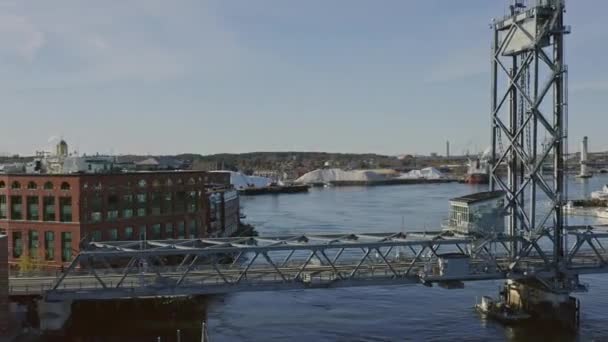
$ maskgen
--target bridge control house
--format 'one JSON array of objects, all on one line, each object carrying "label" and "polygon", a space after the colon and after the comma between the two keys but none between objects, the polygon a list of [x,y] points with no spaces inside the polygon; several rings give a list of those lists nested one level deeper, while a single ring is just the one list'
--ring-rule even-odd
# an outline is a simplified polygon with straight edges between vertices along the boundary
[{"label": "bridge control house", "polygon": [[505,232],[504,212],[505,198],[505,191],[489,191],[476,193],[452,199],[450,201],[449,217],[447,229],[463,234],[496,234]]},{"label": "bridge control house", "polygon": [[[220,192],[220,204],[225,205],[223,199],[231,200],[229,209],[214,210],[221,213],[229,212],[236,216],[238,222],[238,199],[225,197],[220,185],[212,183],[223,182],[221,174],[214,174],[201,171],[155,171],[151,172],[126,172],[47,174],[0,174],[0,232],[8,235],[9,262],[16,265],[25,258],[42,267],[57,267],[71,261],[79,249],[81,241],[160,239],[179,239],[212,236],[221,236],[224,231],[234,232],[234,219],[217,218],[215,213],[212,221],[210,209],[210,198],[213,194],[215,207]],[[211,229],[221,230],[218,234]]]}]

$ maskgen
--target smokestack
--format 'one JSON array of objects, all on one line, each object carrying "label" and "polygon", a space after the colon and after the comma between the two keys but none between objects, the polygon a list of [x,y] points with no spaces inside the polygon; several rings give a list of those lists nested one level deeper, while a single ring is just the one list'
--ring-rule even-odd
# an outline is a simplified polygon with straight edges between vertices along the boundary
[{"label": "smokestack", "polygon": [[581,146],[580,170],[580,174],[579,177],[584,178],[592,177],[591,176],[587,169],[588,155],[588,138],[589,137],[585,136],[582,141]]},{"label": "smokestack", "polygon": [[449,141],[446,141],[446,157],[449,158],[450,158],[450,145]]}]

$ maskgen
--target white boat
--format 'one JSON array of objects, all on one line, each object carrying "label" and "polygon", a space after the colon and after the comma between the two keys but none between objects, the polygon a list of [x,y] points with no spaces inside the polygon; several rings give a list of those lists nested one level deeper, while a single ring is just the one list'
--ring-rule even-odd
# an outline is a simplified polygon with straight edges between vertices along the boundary
[{"label": "white boat", "polygon": [[583,216],[600,218],[604,219],[608,219],[608,208],[602,207],[582,207],[574,206],[571,200],[564,208],[567,213],[571,216]]},{"label": "white boat", "polygon": [[501,301],[496,301],[492,298],[488,296],[483,296],[480,303],[475,305],[475,309],[480,313],[484,315],[489,318],[499,321],[506,324],[522,322],[530,318],[531,316],[523,311],[515,310],[506,305]]},{"label": "white boat", "polygon": [[602,189],[598,191],[595,191],[591,193],[591,198],[594,199],[604,200],[608,200],[608,185],[604,185]]}]

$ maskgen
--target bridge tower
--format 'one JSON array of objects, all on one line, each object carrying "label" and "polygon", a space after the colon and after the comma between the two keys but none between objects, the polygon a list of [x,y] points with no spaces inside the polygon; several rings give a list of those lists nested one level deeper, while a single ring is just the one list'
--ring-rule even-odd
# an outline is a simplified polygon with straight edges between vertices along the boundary
[{"label": "bridge tower", "polygon": [[[518,260],[528,255],[531,251],[530,243],[545,239],[552,247],[552,255],[547,255],[549,276],[538,276],[535,289],[544,293],[549,297],[570,303],[569,293],[579,286],[577,276],[569,276],[566,270],[567,258],[566,225],[563,206],[567,199],[567,186],[565,180],[565,156],[567,152],[568,95],[567,90],[567,68],[564,57],[564,36],[569,33],[569,28],[564,25],[565,0],[509,0],[509,12],[503,19],[493,20],[493,40],[491,62],[491,126],[492,146],[490,180],[491,190],[504,190],[506,194],[506,209],[508,235],[519,238],[518,242],[514,239],[508,247],[513,273]],[[513,304],[524,306],[529,309],[534,306],[527,294],[531,285],[507,281],[505,298]],[[550,203],[546,207],[538,203]],[[550,169],[550,173],[543,172]]]}]

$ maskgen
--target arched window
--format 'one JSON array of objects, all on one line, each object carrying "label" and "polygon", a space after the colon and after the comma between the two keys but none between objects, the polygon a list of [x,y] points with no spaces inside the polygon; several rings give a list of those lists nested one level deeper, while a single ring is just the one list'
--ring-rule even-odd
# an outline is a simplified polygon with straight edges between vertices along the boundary
[{"label": "arched window", "polygon": [[17,181],[14,181],[12,184],[11,188],[14,189],[19,189],[21,188],[21,184]]},{"label": "arched window", "polygon": [[33,190],[37,189],[37,184],[35,182],[31,181],[30,183],[29,181],[27,188],[31,190]]},{"label": "arched window", "polygon": [[85,182],[83,185],[83,189],[88,189],[89,186],[88,183]]},{"label": "arched window", "polygon": [[71,188],[70,184],[66,182],[63,182],[61,185],[61,190],[70,190]]},{"label": "arched window", "polygon": [[173,181],[171,179],[167,179],[166,184],[167,186],[171,186],[173,185]]},{"label": "arched window", "polygon": [[144,187],[148,184],[147,183],[146,181],[142,179],[142,181],[141,179],[138,183],[138,186],[143,188]]},{"label": "arched window", "polygon": [[189,178],[188,183],[190,185],[194,185],[195,183],[195,182],[194,178]]},{"label": "arched window", "polygon": [[177,184],[180,185],[184,184],[183,183],[183,180],[180,178],[177,179]]},{"label": "arched window", "polygon": [[53,183],[49,181],[44,184],[44,189],[47,190],[52,190],[53,188]]},{"label": "arched window", "polygon": [[158,187],[160,186],[160,182],[159,181],[155,179],[154,181],[153,179],[152,186],[154,187]]},{"label": "arched window", "polygon": [[0,189],[2,189],[6,187],[6,185],[4,181],[0,181]]}]

